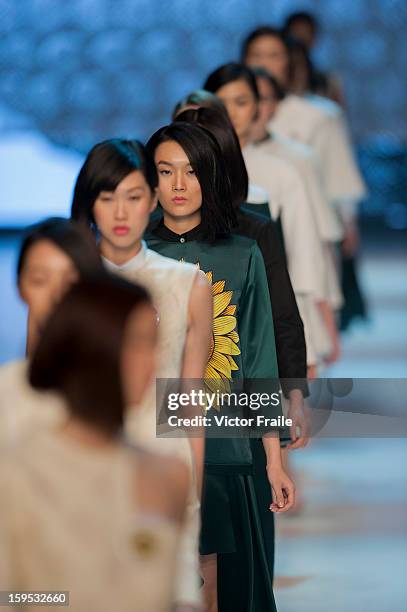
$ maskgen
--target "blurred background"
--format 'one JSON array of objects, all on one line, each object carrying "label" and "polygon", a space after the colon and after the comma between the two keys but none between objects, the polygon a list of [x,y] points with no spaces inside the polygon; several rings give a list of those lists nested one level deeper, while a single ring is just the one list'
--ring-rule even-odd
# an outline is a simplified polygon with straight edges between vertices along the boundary
[{"label": "blurred background", "polygon": [[[335,72],[343,86],[346,109],[359,161],[370,195],[360,206],[361,254],[358,272],[368,307],[365,320],[352,322],[343,337],[343,357],[326,375],[336,376],[401,378],[407,376],[407,58],[405,47],[407,4],[404,0],[261,0],[172,0],[167,3],[155,0],[0,0],[0,165],[1,169],[0,210],[0,363],[24,356],[25,312],[15,290],[15,261],[22,227],[51,214],[68,215],[73,183],[86,151],[97,141],[114,136],[145,138],[168,121],[174,103],[185,94],[201,85],[206,75],[219,64],[237,59],[243,37],[258,25],[281,25],[288,14],[299,9],[314,12],[322,31],[313,57],[319,68]],[[303,507],[299,515],[280,519],[278,529],[276,596],[280,611],[381,611],[404,612],[406,599],[405,576],[407,565],[407,477],[405,471],[407,452],[405,439],[325,440],[313,441],[308,450],[295,453],[295,464],[301,475]]]}]

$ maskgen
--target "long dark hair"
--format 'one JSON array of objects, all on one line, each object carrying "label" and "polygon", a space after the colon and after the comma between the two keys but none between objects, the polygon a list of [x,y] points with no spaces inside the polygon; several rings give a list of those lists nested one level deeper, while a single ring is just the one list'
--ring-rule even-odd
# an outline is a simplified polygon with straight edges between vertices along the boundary
[{"label": "long dark hair", "polygon": [[124,422],[125,403],[122,390],[120,366],[122,345],[126,323],[131,312],[143,304],[151,304],[149,296],[143,288],[117,277],[106,274],[102,277],[78,282],[69,290],[55,309],[46,324],[30,364],[29,379],[32,386],[40,390],[53,390],[62,394],[68,404],[71,413],[84,422],[112,436],[120,429]]},{"label": "long dark hair", "polygon": [[203,239],[211,242],[224,235],[229,234],[232,228],[236,223],[236,215],[233,207],[230,183],[220,148],[216,140],[209,131],[199,126],[184,122],[178,121],[162,128],[153,134],[147,144],[147,149],[153,157],[156,150],[162,142],[173,141],[178,143],[185,152],[193,169],[196,173],[202,192],[201,225]]},{"label": "long dark hair", "polygon": [[103,266],[94,239],[89,231],[80,224],[75,221],[68,219],[56,217],[51,217],[27,228],[21,245],[17,263],[17,279],[19,281],[30,249],[37,243],[41,241],[46,240],[51,242],[65,253],[72,261],[80,277],[87,277],[103,271]]},{"label": "long dark hair", "polygon": [[213,93],[217,93],[220,88],[227,84],[235,81],[242,80],[246,82],[250,88],[256,100],[259,101],[259,92],[257,86],[256,79],[251,69],[245,65],[232,62],[221,66],[211,73],[207,78],[204,85],[204,89]]},{"label": "long dark hair", "polygon": [[97,144],[90,151],[80,171],[75,185],[71,211],[72,218],[85,222],[90,226],[94,225],[93,210],[94,203],[101,191],[114,191],[118,185],[127,175],[136,170],[141,170],[152,192],[157,186],[158,180],[155,165],[143,144],[136,140],[110,139]]},{"label": "long dark hair", "polygon": [[288,74],[289,82],[291,83],[295,76],[296,63],[300,57],[306,69],[306,91],[315,91],[317,88],[318,80],[318,76],[315,69],[308,50],[305,44],[298,40],[292,37],[287,37],[287,41],[289,54],[289,70]]},{"label": "long dark hair", "polygon": [[186,110],[177,116],[176,121],[182,121],[198,125],[208,130],[215,138],[220,148],[230,180],[230,185],[232,197],[232,201],[235,208],[239,208],[247,200],[249,179],[238,138],[228,115],[223,112],[218,111],[216,107],[210,108],[202,108]]}]

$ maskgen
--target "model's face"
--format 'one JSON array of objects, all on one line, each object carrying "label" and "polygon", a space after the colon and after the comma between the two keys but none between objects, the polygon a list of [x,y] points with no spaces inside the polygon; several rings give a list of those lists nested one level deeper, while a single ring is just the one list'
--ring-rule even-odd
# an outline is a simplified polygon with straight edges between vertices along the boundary
[{"label": "model's face", "polygon": [[315,43],[315,33],[313,29],[307,22],[303,21],[295,21],[290,27],[289,31],[289,35],[301,42],[309,49],[313,47]]},{"label": "model's face", "polygon": [[220,88],[216,93],[225,105],[230,119],[239,138],[244,140],[248,138],[252,124],[256,117],[258,104],[254,94],[248,83],[244,79],[231,82]]},{"label": "model's face", "polygon": [[30,324],[38,331],[44,324],[49,315],[71,285],[78,280],[79,274],[71,259],[59,248],[52,242],[48,240],[41,240],[33,245],[29,250],[26,256],[19,282],[20,295],[28,306]]},{"label": "model's face", "polygon": [[131,407],[140,403],[148,386],[152,379],[156,368],[157,322],[157,315],[155,310],[149,305],[145,305],[132,312],[127,320],[121,356],[121,372],[123,389],[126,405]]},{"label": "model's face", "polygon": [[139,244],[149,220],[149,216],[156,205],[156,194],[152,192],[142,172],[135,170],[129,174],[119,183],[114,191],[103,191],[98,195],[93,208],[93,215],[101,236],[100,246],[102,253],[109,258],[111,252],[130,252],[133,248],[137,248]]},{"label": "model's face", "polygon": [[289,60],[287,50],[284,44],[276,37],[267,35],[256,38],[250,45],[247,54],[245,62],[248,66],[255,67],[262,67],[277,79],[284,87],[287,81]]},{"label": "model's face", "polygon": [[155,161],[159,177],[158,198],[166,216],[175,219],[180,219],[197,218],[199,225],[200,217],[200,209],[202,205],[202,191],[197,177],[183,148],[176,141],[167,141],[158,146],[155,153]]}]

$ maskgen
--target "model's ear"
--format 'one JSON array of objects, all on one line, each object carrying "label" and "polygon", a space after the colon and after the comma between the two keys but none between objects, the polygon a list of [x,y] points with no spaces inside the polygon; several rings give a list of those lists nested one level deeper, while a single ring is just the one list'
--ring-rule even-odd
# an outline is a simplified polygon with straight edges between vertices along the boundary
[{"label": "model's ear", "polygon": [[150,208],[150,213],[151,213],[156,209],[158,202],[158,188],[155,188],[152,196]]}]

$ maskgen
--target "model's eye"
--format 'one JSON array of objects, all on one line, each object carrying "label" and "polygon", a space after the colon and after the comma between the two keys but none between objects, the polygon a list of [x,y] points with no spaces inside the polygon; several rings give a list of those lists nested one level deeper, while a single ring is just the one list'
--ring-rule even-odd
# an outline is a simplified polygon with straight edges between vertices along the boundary
[{"label": "model's eye", "polygon": [[101,195],[100,197],[99,195],[99,200],[103,202],[109,202],[113,200],[112,196],[106,195]]},{"label": "model's eye", "polygon": [[195,170],[192,169],[188,171],[188,175],[193,176],[197,175],[196,174]]},{"label": "model's eye", "polygon": [[137,201],[141,200],[141,196],[137,195],[133,195],[135,196],[130,196],[129,199],[131,201]]},{"label": "model's eye", "polygon": [[171,171],[167,169],[160,169],[159,172],[160,175],[165,176],[169,176],[171,173]]}]

